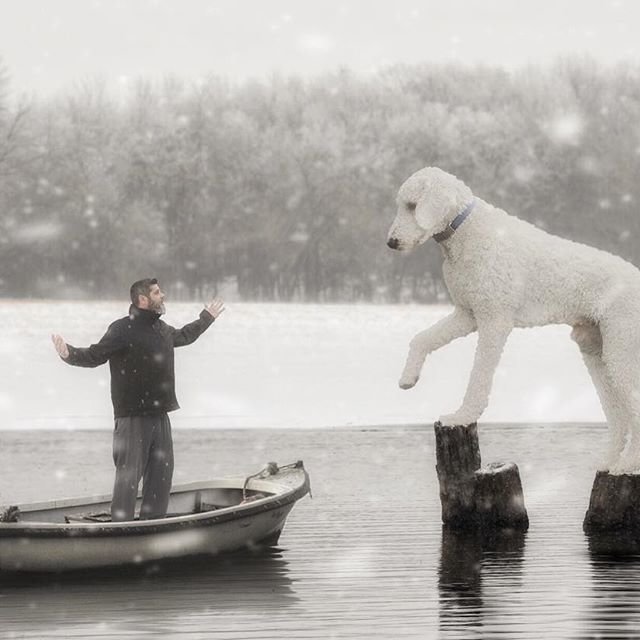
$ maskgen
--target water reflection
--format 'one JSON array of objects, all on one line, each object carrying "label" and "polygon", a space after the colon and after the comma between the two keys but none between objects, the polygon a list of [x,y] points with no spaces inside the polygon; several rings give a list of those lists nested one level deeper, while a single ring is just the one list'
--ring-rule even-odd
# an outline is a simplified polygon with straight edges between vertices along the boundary
[{"label": "water reflection", "polygon": [[640,532],[619,531],[615,532],[590,534],[588,538],[591,570],[592,600],[588,615],[588,629],[592,637],[605,638],[627,638],[636,637],[640,628],[640,608],[637,604],[640,600]]},{"label": "water reflection", "polygon": [[640,557],[640,532],[628,530],[590,532],[587,537],[589,549],[592,559],[605,559]]},{"label": "water reflection", "polygon": [[70,574],[3,577],[0,587],[0,615],[4,630],[19,630],[21,634],[36,634],[45,628],[50,630],[61,625],[79,629],[90,628],[93,634],[100,625],[111,632],[121,629],[136,629],[141,633],[161,615],[166,631],[189,628],[201,624],[203,615],[237,611],[262,613],[290,606],[298,601],[288,573],[288,564],[277,547],[256,553],[244,552],[218,557],[211,556],[144,566],[123,570],[103,570],[99,572],[78,572]]},{"label": "water reflection", "polygon": [[459,632],[461,637],[469,637],[480,633],[486,622],[487,612],[495,609],[486,605],[483,590],[483,583],[488,579],[493,581],[497,578],[503,588],[509,589],[522,586],[522,570],[526,533],[512,530],[504,530],[490,533],[454,531],[443,525],[439,582],[439,625],[441,631],[454,633]]}]

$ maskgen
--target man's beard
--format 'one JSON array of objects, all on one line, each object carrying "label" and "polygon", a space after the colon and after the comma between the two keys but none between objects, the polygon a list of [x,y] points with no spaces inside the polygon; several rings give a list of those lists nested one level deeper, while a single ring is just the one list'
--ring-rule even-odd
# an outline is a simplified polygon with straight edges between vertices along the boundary
[{"label": "man's beard", "polygon": [[151,310],[159,315],[163,315],[166,311],[164,302],[161,302],[157,303],[151,302],[149,308]]}]

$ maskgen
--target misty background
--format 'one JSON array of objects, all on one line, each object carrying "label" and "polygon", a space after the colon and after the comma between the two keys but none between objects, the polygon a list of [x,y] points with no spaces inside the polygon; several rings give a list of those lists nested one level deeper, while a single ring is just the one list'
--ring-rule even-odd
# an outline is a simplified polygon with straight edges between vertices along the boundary
[{"label": "misty background", "polygon": [[639,264],[640,67],[633,30],[634,5],[625,1],[524,3],[515,8],[504,0],[456,0],[446,7],[433,2],[364,3],[359,0],[315,6],[280,0],[268,3],[149,0],[135,3],[63,0],[52,5],[31,0],[9,5],[0,30],[0,296],[6,298],[121,298],[132,281],[144,275],[157,275],[173,299],[200,300],[216,292],[232,300],[327,302],[448,302],[441,275],[441,254],[432,243],[406,257],[385,248],[386,231],[394,215],[396,189],[414,171],[431,164],[460,176],[479,197],[554,233],[608,250]]},{"label": "misty background", "polygon": [[639,264],[640,65],[628,62],[605,66],[586,56],[558,60],[549,67],[528,67],[512,72],[490,67],[467,68],[451,64],[395,65],[368,76],[344,69],[309,79],[294,75],[235,82],[216,75],[193,84],[176,76],[134,82],[126,96],[114,97],[102,79],[87,79],[56,96],[10,100],[11,72],[5,65],[0,81],[0,293],[9,297],[118,296],[138,274],[156,274],[175,298],[201,298],[219,290],[240,300],[317,301],[445,301],[440,252],[433,247],[403,258],[385,248],[386,231],[394,215],[396,189],[413,171],[432,164],[458,175],[482,198],[554,233],[603,248]]}]

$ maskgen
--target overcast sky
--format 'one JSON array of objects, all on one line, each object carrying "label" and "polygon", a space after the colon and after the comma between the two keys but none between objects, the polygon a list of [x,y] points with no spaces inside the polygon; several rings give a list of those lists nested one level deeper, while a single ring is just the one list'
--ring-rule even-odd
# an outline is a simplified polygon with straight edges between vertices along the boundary
[{"label": "overcast sky", "polygon": [[48,95],[88,76],[102,76],[121,90],[137,75],[157,77],[169,72],[195,79],[213,73],[235,79],[266,75],[274,72],[312,74],[346,66],[366,73],[395,62],[455,61],[467,64],[483,63],[511,68],[530,62],[543,64],[558,55],[588,53],[605,63],[639,59],[640,1],[634,0],[342,0],[41,0],[0,0],[0,57],[9,72],[13,91]]}]

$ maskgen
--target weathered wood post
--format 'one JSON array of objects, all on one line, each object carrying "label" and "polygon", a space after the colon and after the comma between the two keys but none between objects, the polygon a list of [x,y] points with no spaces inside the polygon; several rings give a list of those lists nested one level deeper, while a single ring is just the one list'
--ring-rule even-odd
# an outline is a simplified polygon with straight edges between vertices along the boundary
[{"label": "weathered wood post", "polygon": [[640,534],[640,474],[628,474],[614,475],[606,471],[597,471],[591,493],[590,502],[583,525],[585,533],[612,532],[616,531]]},{"label": "weathered wood post", "polygon": [[472,424],[467,427],[445,427],[439,421],[434,424],[436,439],[436,468],[439,480],[443,522],[455,528],[464,528],[472,522],[475,516],[475,472],[481,467],[481,460],[476,423]]},{"label": "weathered wood post", "polygon": [[443,523],[455,529],[467,529],[484,530],[504,528],[526,530],[529,525],[518,467],[512,463],[492,463],[482,468],[476,422],[467,426],[444,426],[438,421],[434,425],[436,440],[436,467],[439,481]]}]

